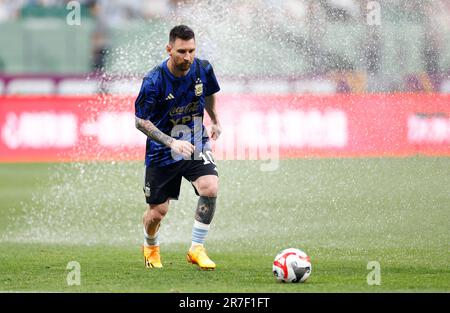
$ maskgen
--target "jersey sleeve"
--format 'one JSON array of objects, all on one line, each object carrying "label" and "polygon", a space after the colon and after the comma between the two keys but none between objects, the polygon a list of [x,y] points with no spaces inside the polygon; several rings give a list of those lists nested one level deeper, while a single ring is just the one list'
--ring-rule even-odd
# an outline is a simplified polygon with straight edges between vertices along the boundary
[{"label": "jersey sleeve", "polygon": [[211,95],[219,91],[220,87],[216,78],[212,65],[208,62],[207,63],[205,67],[206,77],[206,82],[205,95],[206,97]]},{"label": "jersey sleeve", "polygon": [[156,103],[157,95],[157,89],[153,82],[149,78],[144,78],[141,87],[139,94],[135,102],[135,116],[142,119],[149,119]]}]

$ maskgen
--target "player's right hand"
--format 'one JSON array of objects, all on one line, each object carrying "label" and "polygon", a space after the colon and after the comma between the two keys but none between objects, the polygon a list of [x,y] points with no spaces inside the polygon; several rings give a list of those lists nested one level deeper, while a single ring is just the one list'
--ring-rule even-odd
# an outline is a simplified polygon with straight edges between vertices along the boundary
[{"label": "player's right hand", "polygon": [[174,139],[170,145],[170,147],[174,153],[181,155],[186,159],[189,159],[193,153],[195,149],[194,145],[187,141],[182,140],[178,140]]}]

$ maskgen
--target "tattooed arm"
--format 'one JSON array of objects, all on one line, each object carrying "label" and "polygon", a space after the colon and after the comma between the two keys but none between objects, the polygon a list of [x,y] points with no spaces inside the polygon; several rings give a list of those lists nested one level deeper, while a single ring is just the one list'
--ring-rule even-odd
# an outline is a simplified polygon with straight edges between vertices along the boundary
[{"label": "tattooed arm", "polygon": [[168,147],[170,147],[170,146],[175,139],[167,135],[159,130],[151,121],[142,119],[135,117],[135,124],[136,128],[152,139],[161,143]]},{"label": "tattooed arm", "polygon": [[135,125],[137,129],[138,129],[150,138],[172,149],[176,154],[181,154],[185,157],[190,157],[194,150],[194,146],[189,142],[181,140],[177,140],[167,135],[158,129],[151,121],[142,119],[135,116]]}]

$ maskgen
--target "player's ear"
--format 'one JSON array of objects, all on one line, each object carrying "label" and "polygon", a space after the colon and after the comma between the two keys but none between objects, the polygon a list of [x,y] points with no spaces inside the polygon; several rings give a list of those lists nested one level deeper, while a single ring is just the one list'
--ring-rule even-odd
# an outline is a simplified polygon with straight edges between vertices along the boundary
[{"label": "player's ear", "polygon": [[166,50],[167,52],[171,57],[172,53],[172,46],[170,43],[166,45]]}]

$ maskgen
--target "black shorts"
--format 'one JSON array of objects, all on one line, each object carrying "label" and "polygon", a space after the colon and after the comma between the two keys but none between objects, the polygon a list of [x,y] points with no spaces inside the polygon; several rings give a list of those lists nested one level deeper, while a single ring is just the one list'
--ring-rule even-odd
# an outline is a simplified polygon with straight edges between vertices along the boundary
[{"label": "black shorts", "polygon": [[[211,157],[212,162],[204,160],[183,160],[161,167],[145,167],[145,179],[144,192],[147,204],[160,204],[166,202],[168,199],[177,200],[179,196],[182,176],[183,177],[192,183],[194,181],[201,176],[210,175],[218,176],[217,168],[214,160]],[[193,186],[196,194],[199,195],[195,187]]]}]

